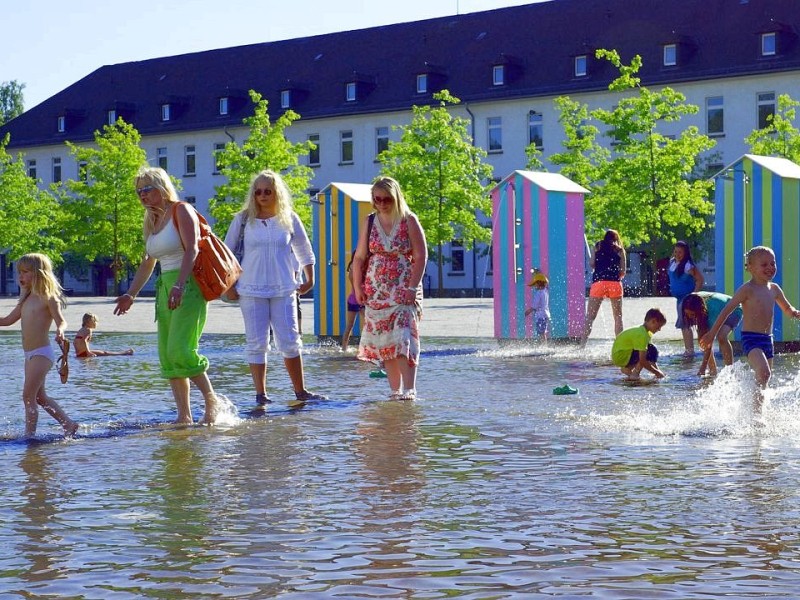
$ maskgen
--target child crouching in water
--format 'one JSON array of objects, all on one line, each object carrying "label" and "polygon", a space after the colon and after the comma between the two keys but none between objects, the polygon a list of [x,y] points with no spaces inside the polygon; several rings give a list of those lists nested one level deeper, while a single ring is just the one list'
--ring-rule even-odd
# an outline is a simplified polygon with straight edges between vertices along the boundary
[{"label": "child crouching in water", "polygon": [[631,379],[638,379],[643,369],[651,372],[658,378],[663,378],[666,374],[657,367],[658,351],[650,341],[653,334],[661,330],[666,322],[666,317],[658,308],[652,308],[647,311],[642,325],[624,330],[616,338],[612,346],[612,361],[615,365],[620,367],[621,371]]},{"label": "child crouching in water", "polygon": [[50,326],[55,320],[56,328],[55,341],[61,345],[65,343],[64,332],[66,325],[62,312],[65,303],[61,287],[53,272],[50,259],[42,254],[33,253],[22,256],[16,263],[21,298],[9,315],[0,319],[0,326],[9,326],[21,320],[21,331],[24,354],[24,372],[23,399],[25,414],[25,438],[35,435],[38,419],[38,405],[59,422],[68,436],[74,435],[79,425],[69,418],[54,399],[50,398],[45,391],[45,378],[55,361],[55,354],[49,339]]},{"label": "child crouching in water", "polygon": [[82,327],[79,329],[74,338],[74,347],[77,358],[83,358],[109,356],[128,356],[133,354],[133,349],[128,349],[124,351],[108,351],[93,349],[89,347],[92,337],[93,330],[97,327],[98,321],[97,316],[91,313],[84,313],[82,320]]},{"label": "child crouching in water", "polygon": [[[696,327],[698,340],[698,344],[703,336],[708,332],[724,308],[730,302],[731,297],[722,293],[698,292],[686,295],[681,304],[683,315],[683,325],[689,328]],[[721,326],[718,332],[717,337],[724,364],[728,366],[733,365],[733,349],[728,335],[740,324],[742,317],[742,311],[740,307],[736,307]],[[717,373],[716,361],[711,346],[703,351],[703,358],[697,376],[704,376],[707,368],[709,373],[713,378]]]}]

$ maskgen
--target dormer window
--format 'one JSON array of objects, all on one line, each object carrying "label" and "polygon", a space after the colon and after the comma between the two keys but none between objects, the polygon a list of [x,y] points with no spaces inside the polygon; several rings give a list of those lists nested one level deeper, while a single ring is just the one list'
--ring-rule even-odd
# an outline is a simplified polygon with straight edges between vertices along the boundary
[{"label": "dormer window", "polygon": [[219,115],[224,116],[229,114],[229,97],[219,97],[219,103],[218,107]]},{"label": "dormer window", "polygon": [[677,48],[676,44],[665,44],[663,47],[663,66],[677,66]]},{"label": "dormer window", "polygon": [[500,86],[505,84],[505,65],[494,65],[492,72],[492,82],[494,86]]},{"label": "dormer window", "polygon": [[111,126],[115,124],[117,120],[117,114],[116,110],[107,110],[107,123],[110,127]]},{"label": "dormer window", "polygon": [[58,116],[57,121],[57,130],[60,134],[61,133],[65,132],[66,126],[66,117],[62,115],[63,116]]},{"label": "dormer window", "polygon": [[282,109],[286,109],[290,108],[291,102],[291,90],[282,90],[280,94],[280,105]]},{"label": "dormer window", "polygon": [[356,99],[356,93],[357,89],[356,86],[356,82],[347,82],[345,88],[346,86],[345,93],[345,98],[347,102],[354,102]]},{"label": "dormer window", "polygon": [[579,55],[574,58],[574,77],[585,77],[587,74],[587,55]]},{"label": "dormer window", "polygon": [[761,35],[761,56],[772,56],[776,55],[777,51],[777,37],[775,32],[769,32]]},{"label": "dormer window", "polygon": [[428,89],[428,74],[418,74],[416,78],[416,93],[421,94],[427,93]]},{"label": "dormer window", "polygon": [[171,113],[170,108],[170,103],[166,103],[161,105],[161,121],[164,122],[169,121]]}]

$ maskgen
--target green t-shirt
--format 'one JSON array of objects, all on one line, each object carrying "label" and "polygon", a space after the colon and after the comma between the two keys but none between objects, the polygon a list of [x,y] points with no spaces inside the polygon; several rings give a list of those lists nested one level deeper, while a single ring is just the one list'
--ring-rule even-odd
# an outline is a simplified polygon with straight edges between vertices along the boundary
[{"label": "green t-shirt", "polygon": [[652,337],[652,333],[646,329],[644,325],[627,329],[620,333],[613,342],[611,354],[612,360],[616,366],[623,367],[627,365],[634,349],[645,353]]}]

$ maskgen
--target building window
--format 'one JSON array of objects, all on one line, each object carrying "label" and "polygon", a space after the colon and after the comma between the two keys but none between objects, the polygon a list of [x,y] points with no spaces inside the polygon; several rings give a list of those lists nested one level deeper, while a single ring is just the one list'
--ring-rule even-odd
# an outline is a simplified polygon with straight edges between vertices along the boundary
[{"label": "building window", "polygon": [[37,179],[37,163],[35,159],[29,159],[27,162],[27,168],[28,176],[33,179]]},{"label": "building window", "polygon": [[170,104],[162,104],[161,107],[161,122],[165,122],[170,120]]},{"label": "building window", "polygon": [[505,81],[505,74],[504,65],[494,65],[492,72],[492,79],[493,85],[498,86],[504,85]]},{"label": "building window", "polygon": [[543,115],[535,111],[529,111],[529,118],[528,126],[529,132],[528,141],[529,145],[533,145],[539,150],[543,149]]},{"label": "building window", "polygon": [[418,74],[416,78],[416,92],[419,94],[427,93],[428,89],[428,78],[427,74]]},{"label": "building window", "polygon": [[462,241],[458,240],[453,240],[450,245],[451,273],[464,273],[464,250]]},{"label": "building window", "polygon": [[117,115],[116,110],[108,110],[107,113],[107,124],[111,126],[112,126],[116,123],[117,119]]},{"label": "building window", "polygon": [[757,128],[762,129],[768,126],[771,120],[769,117],[774,115],[776,110],[775,93],[773,92],[757,93]]},{"label": "building window", "polygon": [[356,99],[356,82],[350,82],[346,84],[346,90],[345,96],[347,102],[354,102]]},{"label": "building window", "polygon": [[376,157],[389,148],[389,127],[376,127],[375,131],[376,149]]},{"label": "building window", "polygon": [[291,94],[290,90],[282,90],[280,94],[280,104],[282,109],[286,109],[290,108]]},{"label": "building window", "polygon": [[220,97],[219,100],[218,110],[220,115],[224,116],[229,114],[229,97]]},{"label": "building window", "polygon": [[706,98],[707,135],[724,135],[724,119],[723,96],[715,96]]},{"label": "building window", "polygon": [[196,149],[194,145],[186,145],[185,148],[185,165],[184,176],[196,176]]},{"label": "building window", "polygon": [[580,56],[576,56],[574,60],[574,73],[575,77],[583,77],[587,75],[587,55],[582,55]]},{"label": "building window", "polygon": [[775,56],[777,49],[777,45],[776,34],[773,32],[762,34],[761,39],[761,52],[762,56]]},{"label": "building window", "polygon": [[502,145],[502,121],[501,117],[491,117],[487,119],[487,137],[488,141],[487,146],[488,152],[501,152],[503,148]]},{"label": "building window", "polygon": [[340,164],[353,164],[353,134],[352,130],[349,130],[340,132]]},{"label": "building window", "polygon": [[157,149],[157,166],[167,171],[167,167],[168,163],[167,158],[167,147],[161,147]]},{"label": "building window", "polygon": [[88,163],[85,161],[80,161],[77,166],[77,170],[78,180],[87,184],[88,180],[88,169],[87,171]]},{"label": "building window", "polygon": [[60,134],[61,133],[65,132],[65,123],[66,121],[65,116],[58,116],[57,121],[57,130]]},{"label": "building window", "polygon": [[309,166],[320,166],[320,138],[319,134],[310,134],[307,139],[313,146],[309,151],[308,158]]},{"label": "building window", "polygon": [[58,183],[62,181],[62,165],[60,157],[54,157],[52,160],[52,183]]},{"label": "building window", "polygon": [[225,143],[214,143],[214,174],[219,174],[221,170],[221,165],[220,161],[222,153],[225,148]]},{"label": "building window", "polygon": [[675,44],[667,44],[663,46],[663,66],[675,66],[677,63],[677,48]]}]

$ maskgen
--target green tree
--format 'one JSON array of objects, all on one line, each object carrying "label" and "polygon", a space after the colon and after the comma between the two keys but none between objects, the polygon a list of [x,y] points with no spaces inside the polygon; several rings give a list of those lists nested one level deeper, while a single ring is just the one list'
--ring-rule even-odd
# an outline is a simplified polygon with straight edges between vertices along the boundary
[{"label": "green tree", "polygon": [[8,134],[0,143],[0,221],[3,225],[0,229],[0,247],[13,261],[30,252],[38,252],[48,255],[56,266],[60,264],[65,246],[59,235],[59,225],[57,201],[52,195],[40,189],[36,181],[27,175],[22,154],[14,160],[7,150],[9,139]]},{"label": "green tree", "polygon": [[796,117],[796,108],[800,106],[800,102],[794,100],[788,95],[783,94],[778,97],[776,113],[767,117],[767,125],[763,128],[754,130],[745,140],[750,147],[750,152],[754,154],[786,158],[800,165],[800,132],[794,125]]},{"label": "green tree", "polygon": [[146,153],[139,145],[142,137],[132,125],[119,118],[115,124],[105,126],[102,132],[94,131],[95,146],[77,146],[69,142],[65,143],[79,164],[80,174],[79,180],[67,180],[58,190],[66,218],[64,233],[72,256],[92,262],[110,258],[115,281],[115,293],[119,293],[119,283],[125,273],[138,264],[143,252],[142,224],[143,209],[134,189],[134,178],[140,167],[146,163]]},{"label": "green tree", "polygon": [[311,167],[299,164],[299,157],[308,153],[314,147],[310,142],[292,143],[285,136],[285,130],[301,116],[292,110],[287,110],[273,124],[268,113],[268,101],[251,89],[250,96],[255,105],[254,114],[244,119],[243,123],[250,128],[249,135],[241,145],[231,141],[216,155],[220,173],[227,178],[226,183],[216,187],[216,195],[210,202],[210,212],[215,220],[214,230],[224,236],[236,212],[240,210],[249,188],[252,177],[261,170],[270,169],[281,174],[293,195],[294,207],[307,229],[310,228],[311,214],[307,192],[313,173]]},{"label": "green tree", "polygon": [[24,112],[24,96],[23,91],[26,84],[21,84],[15,80],[0,84],[0,126],[6,123]]},{"label": "green tree", "polygon": [[443,244],[456,239],[466,244],[476,241],[489,242],[492,233],[478,221],[478,212],[491,215],[491,202],[488,196],[488,184],[493,168],[482,161],[487,152],[473,145],[467,128],[468,120],[449,114],[448,105],[456,105],[461,101],[444,90],[434,95],[439,107],[414,106],[412,121],[407,126],[395,126],[402,132],[401,141],[389,143],[389,148],[379,155],[383,174],[395,178],[400,184],[411,208],[416,213],[425,232],[429,245],[436,247],[439,293],[443,291]]}]

